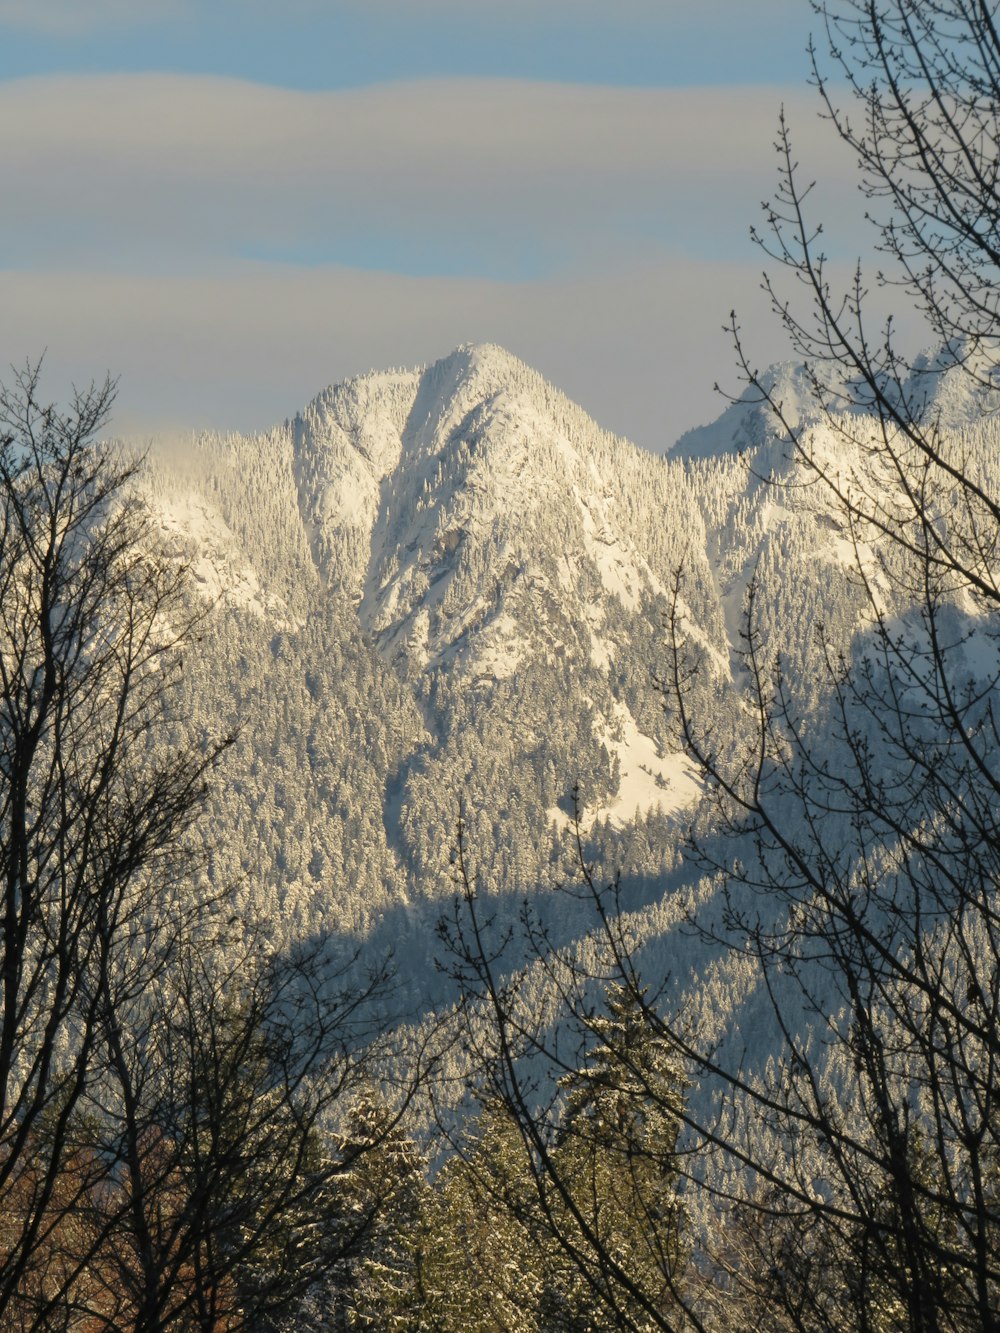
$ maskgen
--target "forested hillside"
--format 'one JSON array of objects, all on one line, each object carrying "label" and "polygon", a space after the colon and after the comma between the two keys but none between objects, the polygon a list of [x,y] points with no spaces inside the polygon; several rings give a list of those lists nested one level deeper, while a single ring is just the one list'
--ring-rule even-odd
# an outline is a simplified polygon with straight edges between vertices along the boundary
[{"label": "forested hillside", "polygon": [[[995,700],[1000,654],[990,618],[995,552],[981,517],[999,468],[991,385],[956,384],[948,362],[920,364],[913,388],[938,424],[934,498],[906,453],[909,425],[809,407],[795,367],[782,367],[662,460],[612,437],[501,349],[468,347],[422,372],[369,376],[326,391],[297,418],[258,438],[205,436],[147,457],[90,440],[107,415],[112,385],[77,396],[65,416],[39,404],[36,368],[0,400],[11,430],[42,445],[0,450],[7,525],[8,864],[4,934],[9,1022],[0,1052],[12,1098],[2,1120],[0,1299],[41,1327],[69,1305],[125,1327],[281,1330],[356,1328],[742,1328],[755,1310],[794,1308],[799,1288],[773,1289],[784,1262],[833,1328],[843,1308],[912,1298],[897,1253],[919,1200],[923,1249],[950,1266],[921,1280],[939,1306],[990,1262],[966,1260],[965,1230],[992,1227],[993,1156],[963,1080],[988,1094],[993,1005]],[[866,1192],[846,1239],[832,1249],[804,1221],[839,1224],[859,1180]],[[894,1246],[856,1283],[856,1256],[870,1244],[866,1208]],[[911,1191],[886,1214],[879,1191],[888,1175]]]},{"label": "forested hillside", "polygon": [[[527,1078],[533,1104],[554,1097],[554,1138],[533,1145],[554,1180],[598,1166],[572,1159],[565,1125],[579,1062],[609,1022],[620,1024],[612,1059],[629,1063],[630,1032],[671,1052],[654,1078],[641,1061],[636,1096],[656,1109],[658,1175],[633,1180],[610,1237],[585,1241],[605,1255],[629,1232],[628,1212],[661,1195],[671,1249],[648,1258],[650,1283],[683,1271],[686,1245],[719,1244],[713,1190],[743,1198],[755,1179],[737,1156],[702,1149],[682,1174],[712,1187],[675,1194],[680,1158],[699,1142],[681,1132],[678,1115],[709,1122],[718,1088],[708,1079],[687,1094],[676,1051],[734,1069],[764,1096],[783,1046],[842,1016],[851,999],[820,949],[770,970],[790,923],[812,907],[797,897],[798,858],[818,857],[829,873],[855,875],[854,844],[883,893],[921,800],[905,770],[916,761],[907,698],[958,690],[977,709],[1000,672],[1000,655],[974,595],[942,583],[928,619],[927,564],[878,517],[906,507],[908,481],[883,448],[884,425],[857,407],[842,418],[817,410],[801,369],[779,365],[713,424],[689,433],[662,459],[608,435],[527,367],[496,347],[465,347],[423,371],[369,375],[324,391],[299,416],[261,437],[199,437],[186,448],[150,456],[141,482],[168,550],[189,564],[202,620],[182,686],[191,723],[234,729],[201,829],[209,883],[284,950],[325,937],[397,971],[394,1011],[412,1040],[428,1041],[461,993],[467,1038],[439,1056],[433,1094],[422,1092],[410,1127],[438,1167],[460,1146],[431,1193],[416,1145],[400,1139],[388,1186],[406,1195],[418,1241],[385,1238],[407,1283],[423,1249],[441,1268],[416,1273],[423,1295],[362,1266],[349,1270],[378,1327],[422,1301],[457,1328],[482,1316],[477,1289],[501,1252],[523,1280],[537,1269],[538,1298],[589,1309],[579,1274],[546,1249],[511,1198],[484,1203],[482,1173],[516,1188],[518,1104],[499,1085],[463,1132],[463,1097],[508,1023],[523,1054],[503,1078]],[[961,475],[991,493],[1000,468],[992,403],[944,358],[920,361],[906,390],[936,416]],[[778,726],[760,752],[768,823],[731,824],[733,801],[754,772],[753,719],[777,708]],[[751,1112],[731,1131],[754,1161],[813,1163]],[[839,1044],[816,1058],[825,1104],[852,1121],[855,1077]],[[858,803],[869,789],[902,792],[896,832],[869,831]],[[467,1210],[486,1208],[494,1232],[479,1256],[447,1257]],[[934,496],[941,524],[962,531],[961,489]],[[866,715],[874,700],[893,700],[904,740]],[[548,1229],[586,1227],[571,1190]],[[600,1143],[599,1096],[581,1101],[588,1143]],[[316,1292],[318,1327],[328,1316],[335,1276]],[[657,1010],[646,1010],[639,977],[657,979]],[[699,750],[711,783],[698,779],[684,748]],[[482,989],[491,976],[517,978],[512,992]],[[857,677],[865,686],[855,698],[830,687]],[[594,1190],[620,1192],[624,1180],[613,1172]],[[853,497],[876,497],[872,522]],[[658,1029],[664,1008],[682,1026]]]},{"label": "forested hillside", "polygon": [[162,530],[191,568],[209,611],[187,680],[193,716],[224,718],[240,729],[207,826],[232,829],[213,865],[220,882],[233,881],[285,938],[326,929],[406,943],[409,966],[428,964],[437,905],[453,891],[448,865],[461,801],[477,851],[508,892],[532,892],[558,872],[576,783],[588,825],[600,818],[635,872],[656,871],[671,854],[671,830],[697,794],[654,681],[665,662],[664,630],[675,572],[683,567],[685,616],[717,657],[720,682],[729,672],[725,625],[697,499],[686,471],[609,436],[533,372],[497,348],[463,349],[422,373],[374,375],[327,390],[289,424],[257,438],[199,437],[181,457],[151,456],[147,482]]},{"label": "forested hillside", "polygon": [[[657,458],[608,433],[530,368],[496,345],[465,345],[424,368],[369,373],[327,388],[284,423],[257,435],[205,434],[142,446],[110,436],[118,383],[108,374],[52,402],[40,358],[20,362],[0,384],[0,1333],[999,1333],[1000,1287],[1000,0],[810,0],[809,74],[824,121],[852,163],[874,249],[859,256],[839,158],[814,155],[794,96],[774,128],[775,180],[750,235],[765,257],[761,287],[791,360],[759,370],[755,310],[731,311],[726,330],[744,393]],[[53,348],[72,337],[81,298],[87,360],[100,355],[102,319],[139,339],[176,411],[190,409],[171,348],[182,342],[198,381],[268,345],[274,375],[294,373],[296,339],[318,318],[309,356],[372,316],[392,342],[459,308],[494,330],[545,296],[530,343],[558,359],[612,338],[592,388],[605,393],[626,342],[613,318],[637,261],[651,283],[625,303],[658,326],[627,369],[665,421],[663,348],[696,339],[715,298],[711,249],[733,221],[712,193],[719,165],[698,138],[732,149],[726,188],[744,189],[758,89],[701,89],[696,125],[629,75],[594,119],[571,86],[527,89],[531,120],[457,123],[450,110],[473,86],[448,84],[437,130],[418,115],[430,87],[348,88],[331,136],[313,136],[330,76],[266,88],[269,122],[234,115],[221,156],[217,114],[253,86],[218,83],[209,101],[126,67],[90,147],[59,110],[89,96],[87,78],[11,88],[11,108],[45,100],[39,133],[15,134],[14,201],[42,246],[21,277],[54,293]],[[391,220],[407,243],[362,302],[323,303],[329,267],[313,243],[243,242],[271,206],[343,243],[342,223],[375,179],[406,201]],[[110,267],[86,259],[119,168],[142,167],[181,199],[183,218],[115,208]],[[174,314],[145,312],[141,265],[153,257],[178,315],[227,298],[248,326],[181,340]],[[585,314],[573,297],[599,250],[576,242],[597,217],[616,255]],[[464,271],[484,236],[534,273]],[[549,237],[539,248],[508,212],[522,166],[528,223]],[[671,300],[676,223],[696,260]],[[215,222],[232,242],[223,289],[211,280]],[[70,266],[43,262],[55,217],[73,246]],[[171,104],[166,118],[120,114],[156,88]],[[299,170],[337,189],[320,215],[311,187],[283,189]],[[396,108],[366,152],[366,116],[387,94]],[[457,204],[470,169],[489,223]],[[423,61],[449,58],[424,21],[417,43]],[[174,239],[198,242],[194,271],[167,252]],[[438,262],[411,267],[428,221]],[[49,27],[72,66],[75,21]],[[571,209],[553,229],[542,178]],[[581,134],[546,157],[546,126]],[[734,305],[743,260],[725,241]],[[273,260],[266,312],[252,293]],[[405,272],[399,307],[378,303]],[[243,207],[253,177],[265,212]],[[78,259],[99,285],[73,286]]]},{"label": "forested hillside", "polygon": [[[327,931],[398,952],[405,978],[423,995],[436,987],[434,925],[455,888],[451,864],[460,807],[472,856],[492,891],[515,896],[543,894],[573,870],[572,792],[578,785],[582,827],[592,855],[625,877],[653,923],[669,870],[673,886],[693,878],[677,868],[679,837],[696,816],[700,790],[683,754],[669,690],[671,622],[701,661],[692,705],[713,716],[723,748],[740,723],[740,625],[747,585],[755,578],[755,618],[766,653],[781,655],[786,675],[808,712],[821,704],[819,624],[833,643],[849,645],[867,606],[851,539],[830,498],[799,463],[762,406],[749,400],[730,407],[713,426],[689,434],[665,460],[608,435],[530,369],[495,347],[469,347],[420,372],[374,374],[328,389],[286,425],[257,437],[201,436],[181,451],[151,455],[145,480],[162,533],[190,566],[206,610],[198,653],[184,675],[192,718],[220,720],[238,732],[205,822],[213,879],[286,942]],[[667,951],[686,973],[692,944],[678,938]],[[588,928],[569,919],[559,925],[564,936]]]}]

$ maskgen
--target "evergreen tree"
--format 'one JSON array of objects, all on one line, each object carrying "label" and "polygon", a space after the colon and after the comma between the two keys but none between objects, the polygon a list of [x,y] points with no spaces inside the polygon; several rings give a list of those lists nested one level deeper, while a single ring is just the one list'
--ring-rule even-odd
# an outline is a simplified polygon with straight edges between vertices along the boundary
[{"label": "evergreen tree", "polygon": [[[678,1195],[677,1144],[686,1084],[676,1053],[663,1036],[652,1031],[642,1009],[642,997],[619,983],[607,990],[607,1012],[589,1020],[595,1042],[583,1066],[560,1080],[567,1097],[553,1160],[592,1239],[588,1240],[565,1206],[559,1209],[561,1224],[574,1246],[592,1249],[599,1281],[597,1288],[570,1264],[558,1282],[547,1284],[542,1304],[543,1326],[572,1333],[602,1326],[604,1300],[599,1286],[619,1287],[612,1265],[620,1265],[649,1299],[666,1312],[674,1305],[686,1256],[683,1206]],[[626,1290],[615,1296],[639,1327],[652,1326]]]},{"label": "evergreen tree", "polygon": [[421,1243],[430,1188],[426,1179],[426,1163],[417,1147],[399,1125],[399,1118],[376,1093],[369,1090],[358,1098],[352,1108],[342,1146],[344,1160],[353,1164],[344,1180],[339,1202],[344,1226],[355,1238],[335,1272],[335,1306],[342,1314],[331,1326],[378,1330],[388,1333],[414,1328],[413,1315],[420,1305]]}]

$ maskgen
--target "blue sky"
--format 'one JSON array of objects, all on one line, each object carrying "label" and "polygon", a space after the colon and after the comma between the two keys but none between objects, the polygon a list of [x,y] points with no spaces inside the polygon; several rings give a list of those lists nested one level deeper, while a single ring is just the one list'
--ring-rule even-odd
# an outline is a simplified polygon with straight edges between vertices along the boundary
[{"label": "blue sky", "polygon": [[3,78],[58,72],[169,71],[222,75],[313,91],[420,77],[506,77],[620,85],[667,86],[724,83],[781,83],[800,70],[809,21],[808,6],[795,0],[764,0],[763,4],[735,4],[728,0],[595,3],[590,0],[513,0],[509,3],[359,0],[354,3],[289,0],[286,4],[200,0],[196,3],[95,0],[20,0],[0,5],[0,21],[6,18],[0,72]]},{"label": "blue sky", "polygon": [[325,384],[364,369],[429,362],[463,341],[498,341],[531,362],[610,428],[661,451],[685,428],[717,414],[714,380],[738,387],[721,325],[735,303],[764,362],[782,354],[781,340],[760,309],[758,257],[746,235],[773,183],[773,127],[784,102],[811,170],[823,178],[819,206],[843,220],[842,253],[851,255],[858,229],[843,206],[853,195],[850,162],[817,117],[804,54],[812,16],[807,0],[505,0],[239,0],[0,0],[0,169],[7,184],[0,227],[0,365],[47,351],[52,387],[111,369],[121,376],[118,424],[130,432],[212,427],[261,428],[292,413]]}]

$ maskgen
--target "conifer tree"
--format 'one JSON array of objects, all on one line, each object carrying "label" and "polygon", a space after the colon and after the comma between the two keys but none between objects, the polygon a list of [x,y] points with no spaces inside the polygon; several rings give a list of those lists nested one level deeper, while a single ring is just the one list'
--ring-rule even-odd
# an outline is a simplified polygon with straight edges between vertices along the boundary
[{"label": "conifer tree", "polygon": [[[509,1188],[494,1191],[502,1210],[526,1224],[534,1245],[540,1287],[535,1316],[537,1327],[574,1333],[586,1329],[670,1330],[703,1326],[691,1312],[684,1281],[688,1246],[679,1189],[686,1080],[675,1040],[649,1023],[649,1006],[626,952],[624,975],[606,985],[600,1010],[594,1004],[596,964],[572,949],[554,950],[545,927],[527,909],[522,919],[530,951],[560,1004],[542,1015],[524,997],[525,974],[502,972],[508,934],[500,933],[471,882],[465,855],[464,826],[460,826],[456,861],[461,895],[441,933],[452,956],[452,974],[463,989],[467,1045],[478,1056],[477,1082],[482,1096],[505,1125],[511,1150],[505,1183],[525,1182],[525,1199]],[[582,1058],[569,1068],[563,1053],[572,1040]],[[544,1090],[555,1072],[554,1096]]]},{"label": "conifer tree", "polygon": [[[585,1065],[560,1079],[567,1095],[553,1158],[594,1238],[598,1260],[605,1251],[665,1310],[675,1304],[686,1257],[683,1206],[678,1195],[677,1146],[686,1082],[674,1048],[648,1025],[638,996],[620,982],[610,985],[606,999],[607,1011],[589,1020],[596,1043],[589,1051]],[[602,1302],[575,1271],[563,1289],[548,1285],[543,1303],[544,1326],[579,1331],[601,1321]],[[643,1311],[634,1309],[636,1324],[643,1327]],[[610,1269],[601,1276],[614,1283]],[[574,1229],[568,1215],[562,1225]],[[622,1304],[629,1309],[628,1296],[622,1295]]]}]

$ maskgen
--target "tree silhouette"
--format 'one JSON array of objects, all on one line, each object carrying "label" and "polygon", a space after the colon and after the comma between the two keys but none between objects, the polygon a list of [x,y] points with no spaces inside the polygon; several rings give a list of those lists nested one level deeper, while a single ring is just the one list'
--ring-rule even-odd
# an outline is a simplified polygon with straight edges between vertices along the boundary
[{"label": "tree silhouette", "polygon": [[[602,950],[547,969],[559,1013],[546,1016],[553,1028],[579,1021],[588,971],[628,994],[650,1038],[662,1039],[698,1080],[679,1144],[699,1151],[689,1173],[710,1192],[717,1225],[684,1300],[693,1323],[742,1328],[750,1318],[800,1330],[985,1330],[1000,1323],[1000,1078],[1000,862],[1000,737],[996,724],[999,503],[988,482],[996,438],[1000,216],[1000,38],[995,5],[979,0],[820,0],[813,5],[826,41],[812,48],[813,75],[832,126],[855,152],[889,294],[912,304],[941,345],[932,356],[906,357],[889,322],[873,326],[862,268],[844,293],[835,290],[784,116],[778,130],[779,188],[757,237],[778,268],[764,285],[804,367],[813,410],[800,415],[772,378],[754,369],[734,315],[731,327],[744,376],[784,437],[784,481],[812,487],[845,539],[866,613],[847,640],[817,625],[817,681],[800,682],[762,631],[755,580],[746,593],[741,646],[739,726],[704,706],[711,664],[686,619],[680,574],[670,625],[672,669],[664,688],[707,790],[692,851],[719,885],[722,911],[692,924],[755,978],[773,1040],[768,1051],[753,1032],[708,1037],[646,985],[616,888],[594,880],[580,851],[580,892],[594,909]],[[542,1175],[554,1172],[540,1087],[517,1072],[528,1054],[558,1056],[517,994],[527,974],[503,972],[503,941],[490,934],[478,895],[465,888],[465,915],[452,926],[467,980],[492,1024],[477,1049],[496,1064]],[[546,957],[544,933],[525,923],[536,965]],[[614,1327],[636,1327],[623,1303],[606,1308]],[[624,1291],[639,1266],[626,1260],[612,1276]],[[580,1271],[601,1287],[587,1255],[576,1253]]]},{"label": "tree silhouette", "polygon": [[278,952],[255,923],[230,916],[221,892],[209,892],[193,824],[228,741],[195,734],[178,700],[184,650],[192,649],[204,610],[190,594],[184,566],[162,549],[142,495],[141,463],[99,439],[115,394],[111,382],[76,393],[65,411],[41,399],[39,366],[28,366],[0,396],[0,1326],[21,1331],[84,1328],[151,1333],[196,1328],[208,1333],[277,1327],[316,1279],[357,1247],[377,1208],[360,1217],[351,1210],[348,1181],[364,1157],[393,1133],[424,1064],[417,1052],[414,1077],[368,1136],[352,1144],[337,1134],[357,1086],[367,1084],[378,1061],[385,964],[364,969],[322,940]]},{"label": "tree silhouette", "polygon": [[988,419],[997,410],[1000,52],[994,5],[963,0],[832,0],[816,4],[832,66],[812,47],[813,75],[834,128],[855,152],[884,267],[878,281],[911,301],[941,345],[934,357],[906,358],[890,321],[873,333],[861,268],[846,294],[834,291],[784,117],[779,130],[780,186],[758,240],[808,294],[803,303],[782,294],[779,277],[764,282],[812,387],[813,420],[799,421],[749,361],[734,318],[732,327],[745,376],[783,429],[795,484],[815,484],[846,533],[868,610],[847,646],[816,628],[825,666],[823,716],[808,718],[776,650],[761,637],[752,584],[745,605],[742,654],[749,694],[740,744],[723,750],[709,720],[687,706],[693,662],[675,616],[672,696],[727,841],[700,840],[703,863],[725,876],[727,910],[714,932],[757,967],[779,1034],[779,1059],[758,1072],[689,1042],[688,1052],[723,1088],[739,1132],[713,1133],[716,1146],[743,1162],[755,1184],[744,1196],[769,1223],[759,1228],[761,1284],[794,1328],[996,1328],[1000,1303],[1000,1228],[996,1211],[1000,970],[996,889],[1000,835],[994,664],[975,669],[975,646],[993,643],[1000,600],[996,578],[1000,507],[984,480],[981,451],[994,447]]}]

